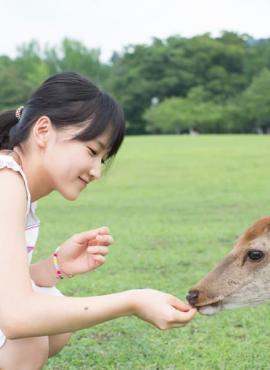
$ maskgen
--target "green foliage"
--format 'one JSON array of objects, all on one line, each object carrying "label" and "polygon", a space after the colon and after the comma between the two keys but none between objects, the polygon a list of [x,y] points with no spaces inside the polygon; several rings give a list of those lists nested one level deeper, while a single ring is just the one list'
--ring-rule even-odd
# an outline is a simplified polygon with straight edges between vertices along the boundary
[{"label": "green foliage", "polygon": [[251,84],[246,90],[243,94],[242,98],[242,102],[243,108],[251,121],[254,121],[255,128],[260,129],[264,131],[270,130],[270,93],[269,95],[270,87],[270,70],[264,68],[259,75],[255,77]]},{"label": "green foliage", "polygon": [[[178,132],[195,126],[200,127],[202,132],[227,132],[234,120],[232,116],[230,123],[225,120],[229,114],[221,116],[227,109],[227,105],[232,103],[247,86],[249,76],[245,75],[245,61],[246,55],[250,48],[247,43],[250,39],[245,35],[239,35],[225,31],[220,38],[214,39],[208,34],[194,37],[189,39],[173,36],[165,40],[154,39],[150,45],[137,45],[127,48],[122,56],[118,56],[112,67],[114,72],[112,76],[112,89],[125,108],[127,119],[130,124],[128,132],[133,133],[132,128],[139,127],[140,131],[157,132]],[[201,85],[208,96],[208,103],[204,102],[200,107],[192,107],[192,101],[185,99],[193,88]],[[155,117],[154,122],[148,117],[154,115],[151,104],[153,97],[161,103],[173,97],[179,98],[177,106],[179,111],[181,105],[181,118],[177,112],[172,112],[176,104],[174,99],[162,107],[159,111],[155,111],[155,115],[162,114],[159,120]],[[237,124],[231,131],[239,131]],[[171,115],[165,120],[164,113]],[[207,124],[207,111],[210,120]]]},{"label": "green foliage", "polygon": [[89,49],[80,42],[75,40],[65,38],[62,42],[59,48],[53,47],[47,47],[45,50],[46,61],[49,67],[51,74],[59,72],[68,71],[73,71],[78,72],[84,75],[89,77],[97,83],[102,85],[108,76],[109,67],[101,63],[100,58],[100,49]]},{"label": "green foliage", "polygon": [[270,69],[270,39],[255,40],[250,37],[247,41],[246,55],[244,61],[244,74],[247,76],[249,84],[252,80],[252,79],[260,73],[262,69],[266,68]]},{"label": "green foliage", "polygon": [[87,49],[81,42],[68,39],[64,39],[59,47],[52,47],[46,46],[43,51],[38,42],[34,40],[26,44],[21,45],[17,51],[17,56],[14,60],[4,56],[0,56],[0,109],[16,108],[19,105],[24,103],[32,92],[47,78],[52,74],[65,71],[76,71],[87,76],[102,86],[105,86],[109,76],[110,66],[103,64],[100,60],[100,51],[96,49]]},{"label": "green foliage", "polygon": [[154,37],[151,43],[126,46],[121,52],[113,54],[110,63],[101,63],[99,49],[89,49],[79,41],[66,38],[57,46],[46,46],[42,49],[36,40],[20,46],[14,59],[0,55],[0,109],[13,108],[25,102],[32,91],[51,74],[64,71],[76,71],[85,75],[116,97],[124,108],[127,124],[127,134],[156,133],[178,133],[195,129],[201,132],[252,132],[260,130],[266,131],[268,127],[267,82],[261,89],[253,86],[264,84],[256,80],[264,69],[270,69],[270,39],[256,40],[248,35],[231,32],[223,32],[221,36],[214,38],[209,33],[189,38],[174,35],[163,40]]},{"label": "green foliage", "polygon": [[29,81],[24,79],[16,65],[12,60],[7,57],[2,56],[0,59],[0,110],[5,109],[10,109],[15,107],[25,101],[28,97],[30,85]]},{"label": "green foliage", "polygon": [[226,122],[224,122],[224,107],[221,105],[209,100],[206,100],[208,94],[204,91],[202,87],[198,87],[190,90],[190,92],[186,98],[179,98],[173,97],[165,100],[157,106],[153,106],[145,112],[145,118],[149,123],[146,129],[150,132],[161,133],[182,133],[196,130],[202,133],[205,132],[226,132]]}]

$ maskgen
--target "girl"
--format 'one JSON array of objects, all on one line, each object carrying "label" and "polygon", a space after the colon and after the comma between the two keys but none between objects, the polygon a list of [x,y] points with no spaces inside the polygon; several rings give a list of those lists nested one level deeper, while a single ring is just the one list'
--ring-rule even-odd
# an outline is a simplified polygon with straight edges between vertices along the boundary
[{"label": "girl", "polygon": [[122,142],[124,135],[124,122],[122,110],[112,97],[101,91],[89,80],[75,73],[60,73],[46,80],[25,104],[16,111],[8,111],[0,114],[0,288],[0,368],[5,370],[40,369],[49,357],[60,351],[68,341],[73,331],[90,327],[99,323],[125,315],[133,315],[154,325],[160,329],[179,327],[194,318],[195,310],[175,297],[159,291],[148,289],[131,290],[102,296],[90,297],[66,297],[54,286],[62,278],[67,278],[90,271],[102,265],[112,240],[109,229],[104,227],[74,235],[54,251],[48,258],[32,265],[31,259],[38,235],[39,220],[35,213],[37,200],[54,191],[59,191],[67,200],[75,200],[90,182],[100,177],[102,164],[115,156]]}]

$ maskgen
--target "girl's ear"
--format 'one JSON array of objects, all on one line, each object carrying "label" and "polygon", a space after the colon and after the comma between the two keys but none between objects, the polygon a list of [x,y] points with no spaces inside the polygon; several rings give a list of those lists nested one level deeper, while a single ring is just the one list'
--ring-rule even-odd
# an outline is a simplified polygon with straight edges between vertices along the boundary
[{"label": "girl's ear", "polygon": [[41,148],[45,148],[47,145],[50,139],[53,134],[53,127],[50,118],[46,116],[41,116],[36,122],[33,127],[32,133],[34,141],[35,141],[37,145]]}]

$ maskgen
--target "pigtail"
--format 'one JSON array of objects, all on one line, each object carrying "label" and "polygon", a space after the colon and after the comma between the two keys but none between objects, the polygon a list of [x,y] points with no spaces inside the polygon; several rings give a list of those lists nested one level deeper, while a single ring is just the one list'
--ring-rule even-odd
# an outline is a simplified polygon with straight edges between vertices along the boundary
[{"label": "pigtail", "polygon": [[10,146],[9,133],[12,127],[16,125],[18,121],[18,119],[16,116],[16,110],[9,110],[0,113],[0,149],[13,149]]}]

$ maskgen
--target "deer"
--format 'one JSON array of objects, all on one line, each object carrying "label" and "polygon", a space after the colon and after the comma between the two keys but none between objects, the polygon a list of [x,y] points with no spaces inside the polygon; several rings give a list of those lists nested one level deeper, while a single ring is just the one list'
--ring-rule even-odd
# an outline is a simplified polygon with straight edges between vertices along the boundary
[{"label": "deer", "polygon": [[270,216],[261,218],[250,227],[246,231],[236,242],[232,250],[217,264],[215,268],[211,271],[190,289],[186,297],[191,306],[195,306],[200,314],[207,315],[213,315],[223,310],[240,308],[241,307],[254,306],[270,300]]}]

